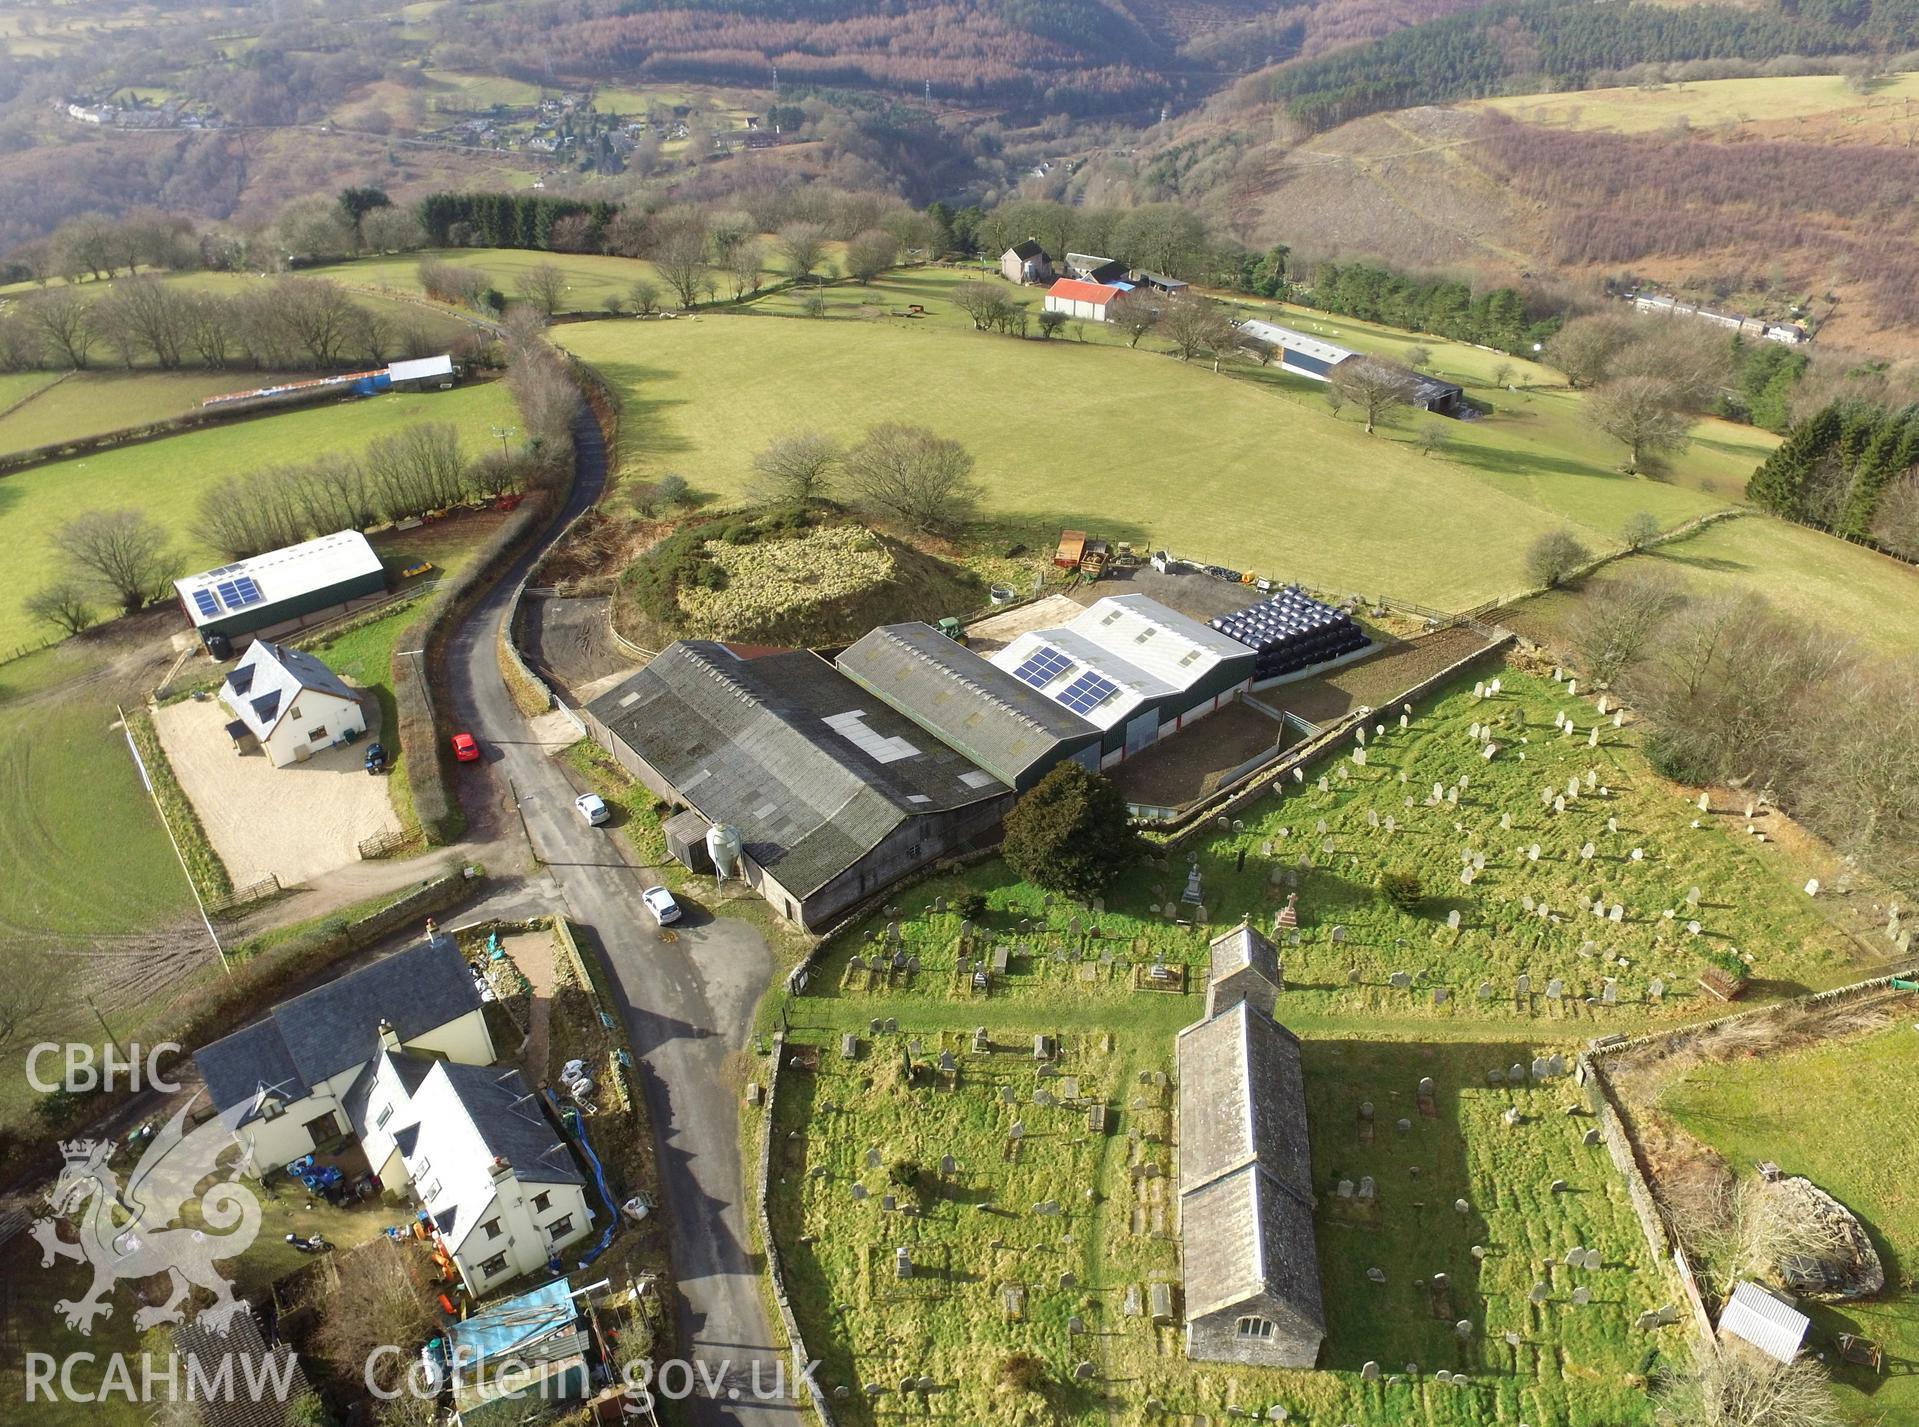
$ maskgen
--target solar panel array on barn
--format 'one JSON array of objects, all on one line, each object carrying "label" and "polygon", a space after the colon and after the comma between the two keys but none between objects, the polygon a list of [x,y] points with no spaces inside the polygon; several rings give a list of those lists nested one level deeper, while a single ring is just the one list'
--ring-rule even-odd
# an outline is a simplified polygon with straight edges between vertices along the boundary
[{"label": "solar panel array on barn", "polygon": [[1363,648],[1370,641],[1351,616],[1290,587],[1262,602],[1211,620],[1211,627],[1256,651],[1253,679],[1255,683],[1297,672]]}]

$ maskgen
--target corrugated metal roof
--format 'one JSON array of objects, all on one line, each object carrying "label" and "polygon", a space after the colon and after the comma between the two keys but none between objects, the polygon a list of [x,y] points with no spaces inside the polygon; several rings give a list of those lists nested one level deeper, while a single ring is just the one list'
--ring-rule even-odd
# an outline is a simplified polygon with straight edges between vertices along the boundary
[{"label": "corrugated metal roof", "polygon": [[843,674],[1007,784],[1015,784],[1036,762],[1061,756],[1096,739],[1099,730],[1049,697],[923,622],[878,627],[839,655],[836,664]]},{"label": "corrugated metal roof", "polygon": [[738,828],[749,856],[797,896],[809,894],[841,874],[908,817],[957,810],[1002,796],[1011,789],[817,657],[802,650],[743,659],[713,641],[678,641],[667,648],[643,670],[592,702],[592,712],[710,821]]},{"label": "corrugated metal roof", "polygon": [[1740,1282],[1722,1312],[1718,1326],[1721,1334],[1741,1339],[1780,1363],[1789,1363],[1797,1356],[1810,1325],[1808,1317],[1753,1283]]},{"label": "corrugated metal roof", "polygon": [[1240,323],[1239,330],[1243,334],[1261,339],[1283,349],[1292,350],[1331,364],[1336,364],[1354,355],[1352,351],[1286,327],[1258,319],[1249,319]]},{"label": "corrugated metal roof", "polygon": [[1035,688],[1053,701],[1087,672],[1097,673],[1116,685],[1114,693],[1081,715],[1100,730],[1110,729],[1131,716],[1145,702],[1174,694],[1178,690],[1108,651],[1068,627],[1022,632],[1009,645],[992,655],[989,662],[1012,675],[1042,650],[1051,649],[1066,662],[1059,673]]},{"label": "corrugated metal roof", "polygon": [[[262,598],[237,608],[250,609],[281,602],[381,571],[381,562],[364,535],[357,531],[341,531],[176,580],[174,584],[195,627],[229,617],[237,609],[219,598],[218,587],[243,576],[252,578]],[[214,605],[209,611],[194,596],[203,592]]]},{"label": "corrugated metal roof", "polygon": [[1067,628],[1180,692],[1196,685],[1222,663],[1242,662],[1249,677],[1253,666],[1252,652],[1242,643],[1142,594],[1103,597],[1072,621]]},{"label": "corrugated metal roof", "polygon": [[454,369],[452,359],[447,353],[431,357],[396,361],[389,364],[387,373],[390,380],[396,382],[427,379],[438,376],[452,376]]},{"label": "corrugated metal roof", "polygon": [[1046,293],[1046,297],[1056,297],[1099,304],[1109,304],[1121,295],[1119,289],[1112,286],[1067,278],[1062,278],[1055,281]]}]

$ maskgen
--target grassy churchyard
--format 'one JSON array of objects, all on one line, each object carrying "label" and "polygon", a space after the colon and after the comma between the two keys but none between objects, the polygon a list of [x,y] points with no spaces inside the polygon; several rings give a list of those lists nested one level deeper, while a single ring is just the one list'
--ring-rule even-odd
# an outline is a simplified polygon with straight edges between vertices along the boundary
[{"label": "grassy churchyard", "polygon": [[[771,1213],[808,1343],[854,1424],[926,1414],[1017,1423],[1135,1420],[1150,1398],[1177,1414],[1290,1411],[1295,1421],[1617,1423],[1649,1421],[1644,1375],[1686,1355],[1686,1328],[1640,1329],[1638,1315],[1676,1300],[1634,1220],[1625,1189],[1566,1078],[1532,1076],[1591,1036],[1704,1016],[1718,1007],[1693,984],[1712,947],[1751,955],[1756,999],[1849,979],[1843,937],[1794,883],[1800,868],[1653,776],[1624,729],[1547,677],[1498,667],[1456,684],[1407,719],[1383,710],[1362,766],[1343,753],[1192,851],[1154,860],[1091,908],[1046,897],[994,860],[900,894],[898,970],[883,915],[846,934],[787,1005],[788,1057],[776,1109]],[[1201,1016],[1208,935],[1248,915],[1263,927],[1296,892],[1300,929],[1279,934],[1286,981],[1278,1019],[1303,1037],[1327,1336],[1318,1373],[1265,1372],[1186,1364],[1178,1330],[1152,1322],[1152,1284],[1176,1281],[1174,1033]],[[1416,871],[1427,895],[1416,912],[1400,911],[1371,889],[1381,868]],[[1024,1352],[1046,1364],[1036,1392],[1002,1383],[1005,1359]],[[1007,953],[986,994],[975,994],[961,960],[994,955]],[[1209,925],[1196,927],[1178,895],[1196,866]],[[1138,989],[1155,963],[1174,968],[1171,990]],[[963,946],[961,904],[974,894],[986,903]],[[934,1379],[925,1405],[899,1389],[907,1377]],[[1485,760],[1473,724],[1491,725],[1498,754]],[[1036,1035],[1054,1038],[1056,1058],[1036,1060]],[[1107,1106],[1103,1132],[1088,1122],[1093,1102]],[[1430,1114],[1416,1092],[1431,1077]]]}]

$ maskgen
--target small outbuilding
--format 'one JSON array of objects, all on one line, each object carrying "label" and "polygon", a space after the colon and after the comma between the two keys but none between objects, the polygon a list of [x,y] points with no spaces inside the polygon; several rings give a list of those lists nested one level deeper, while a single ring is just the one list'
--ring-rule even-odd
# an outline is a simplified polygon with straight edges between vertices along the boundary
[{"label": "small outbuilding", "polygon": [[357,737],[367,729],[361,697],[313,654],[255,639],[224,681],[218,694],[222,705],[235,716],[227,729],[241,753],[256,746],[276,768],[304,761],[321,750]]},{"label": "small outbuilding", "polygon": [[1064,276],[1091,283],[1109,285],[1129,279],[1126,265],[1113,259],[1097,255],[1069,252],[1066,256],[1064,267]]},{"label": "small outbuilding", "polygon": [[411,391],[452,388],[455,378],[455,366],[449,353],[430,357],[394,361],[388,365],[386,373],[390,389],[398,391]]},{"label": "small outbuilding", "polygon": [[1000,272],[1007,280],[1022,285],[1030,285],[1052,281],[1054,271],[1049,257],[1037,240],[1029,238],[1005,250],[1000,259]]},{"label": "small outbuilding", "polygon": [[1722,1341],[1740,1344],[1776,1362],[1789,1364],[1797,1357],[1810,1326],[1808,1317],[1766,1289],[1751,1282],[1740,1282],[1722,1311],[1718,1326],[1718,1335]]},{"label": "small outbuilding", "polygon": [[1073,279],[1060,279],[1052,284],[1044,298],[1044,310],[1051,312],[1060,312],[1070,317],[1103,322],[1108,321],[1113,304],[1123,295],[1121,288]]}]

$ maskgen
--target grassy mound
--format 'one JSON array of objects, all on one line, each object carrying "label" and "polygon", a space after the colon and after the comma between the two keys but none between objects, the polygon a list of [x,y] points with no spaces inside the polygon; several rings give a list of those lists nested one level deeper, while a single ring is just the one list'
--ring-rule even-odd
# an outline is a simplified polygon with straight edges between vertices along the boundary
[{"label": "grassy mound", "polygon": [[679,637],[819,646],[849,642],[879,623],[966,614],[986,602],[986,584],[974,573],[864,526],[837,512],[788,508],[730,513],[684,525],[626,570],[616,600],[616,621],[627,636],[654,647]]}]

